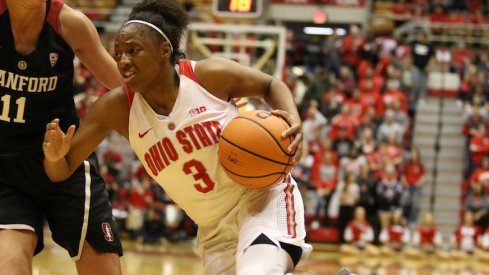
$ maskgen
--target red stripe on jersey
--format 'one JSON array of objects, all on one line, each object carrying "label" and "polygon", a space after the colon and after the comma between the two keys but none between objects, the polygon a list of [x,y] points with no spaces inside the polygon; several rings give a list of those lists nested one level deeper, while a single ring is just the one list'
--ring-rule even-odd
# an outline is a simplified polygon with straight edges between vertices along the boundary
[{"label": "red stripe on jersey", "polygon": [[195,82],[201,86],[202,86],[199,80],[198,80],[192,67],[191,61],[189,60],[184,60],[179,62],[180,69],[180,73],[185,76],[191,79]]},{"label": "red stripe on jersey", "polygon": [[296,213],[295,209],[293,191],[294,187],[291,183],[290,180],[290,176],[287,176],[287,185],[285,189],[284,190],[285,194],[285,198],[287,218],[287,226],[288,234],[294,238],[295,238],[297,234],[296,230],[297,224],[295,218]]},{"label": "red stripe on jersey", "polygon": [[47,20],[50,25],[51,25],[58,34],[63,35],[62,33],[60,21],[59,19],[61,10],[63,8],[64,2],[61,0],[51,0],[50,8],[49,13],[47,16]]},{"label": "red stripe on jersey", "polygon": [[123,83],[123,86],[122,84],[125,93],[128,99],[128,105],[130,111],[131,109],[131,105],[132,107],[133,100],[135,93],[130,91],[125,83]]}]

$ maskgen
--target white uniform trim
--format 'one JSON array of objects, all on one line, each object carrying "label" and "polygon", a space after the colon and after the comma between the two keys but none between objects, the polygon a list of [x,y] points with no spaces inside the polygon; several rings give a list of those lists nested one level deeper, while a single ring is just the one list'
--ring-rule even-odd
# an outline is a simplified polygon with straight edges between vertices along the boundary
[{"label": "white uniform trim", "polygon": [[76,256],[72,257],[72,260],[76,262],[77,261],[81,258],[82,254],[83,246],[85,240],[88,224],[90,206],[91,192],[91,184],[90,165],[88,161],[84,161],[85,173],[85,203],[83,221],[80,240],[79,244],[78,253]]},{"label": "white uniform trim", "polygon": [[35,232],[35,229],[32,227],[28,225],[22,224],[0,224],[0,229],[4,229],[21,230],[29,230]]}]

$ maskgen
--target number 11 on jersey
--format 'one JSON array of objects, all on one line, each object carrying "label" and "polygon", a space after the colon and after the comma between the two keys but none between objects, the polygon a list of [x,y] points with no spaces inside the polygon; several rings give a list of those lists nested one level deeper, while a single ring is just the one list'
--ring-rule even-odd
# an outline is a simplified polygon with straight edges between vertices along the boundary
[{"label": "number 11 on jersey", "polygon": [[[8,94],[1,97],[2,104],[0,116],[0,120],[3,121],[9,122],[12,120],[9,116],[10,107],[11,95],[8,95]],[[26,98],[24,97],[19,97],[15,102],[17,105],[17,111],[16,116],[13,120],[13,122],[18,123],[25,123],[24,114]]]}]

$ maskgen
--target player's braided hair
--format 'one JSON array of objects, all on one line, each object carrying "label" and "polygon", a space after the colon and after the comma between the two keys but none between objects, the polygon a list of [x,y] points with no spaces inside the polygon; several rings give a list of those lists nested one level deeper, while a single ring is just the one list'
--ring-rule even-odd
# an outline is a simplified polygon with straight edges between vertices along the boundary
[{"label": "player's braided hair", "polygon": [[[133,7],[130,15],[129,16],[129,20],[142,20],[151,23],[159,28],[167,35],[174,50],[172,54],[171,62],[174,64],[186,56],[180,48],[180,41],[185,30],[189,22],[189,18],[186,12],[177,0],[144,0]],[[161,35],[154,30],[151,30],[158,41],[161,42],[165,39]]]}]

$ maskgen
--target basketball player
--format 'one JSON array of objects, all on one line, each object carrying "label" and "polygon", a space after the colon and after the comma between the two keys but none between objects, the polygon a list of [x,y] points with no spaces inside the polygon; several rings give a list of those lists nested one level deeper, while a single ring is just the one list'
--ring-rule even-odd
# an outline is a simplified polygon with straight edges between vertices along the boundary
[{"label": "basketball player", "polygon": [[238,115],[236,107],[229,102],[232,97],[262,97],[274,109],[273,114],[284,118],[291,127],[283,133],[283,137],[295,137],[288,151],[297,150],[293,159],[298,160],[301,153],[303,135],[299,116],[290,91],[283,82],[268,75],[223,58],[210,58],[198,62],[181,60],[183,54],[179,49],[180,38],[188,23],[188,17],[176,0],[146,0],[134,6],[127,22],[120,28],[115,41],[115,55],[119,70],[124,78],[125,85],[106,94],[95,103],[75,135],[72,125],[65,136],[59,126],[60,120],[55,120],[47,125],[44,147],[46,172],[53,181],[63,180],[70,175],[86,156],[90,154],[111,130],[116,130],[129,140],[131,146],[149,173],[198,225],[198,238],[199,248],[207,274],[284,274],[293,270],[299,260],[309,254],[311,247],[303,242],[305,237],[303,203],[295,181],[289,175],[283,182],[266,189],[247,189],[229,179],[218,159],[218,139],[221,131],[231,119]]},{"label": "basketball player", "polygon": [[112,88],[117,87],[122,82],[115,62],[101,44],[95,28],[88,18],[67,6],[60,0],[0,0],[0,179],[0,274],[31,274],[33,256],[43,249],[43,224],[46,217],[56,242],[67,250],[75,262],[79,274],[121,274],[119,258],[122,252],[117,230],[112,219],[111,208],[102,178],[95,172],[97,161],[94,155],[89,157],[64,184],[54,184],[47,177],[42,166],[44,156],[40,147],[43,141],[45,125],[55,117],[62,118],[64,130],[71,124],[78,125],[78,120],[73,100],[73,59],[75,53],[105,86]]}]

